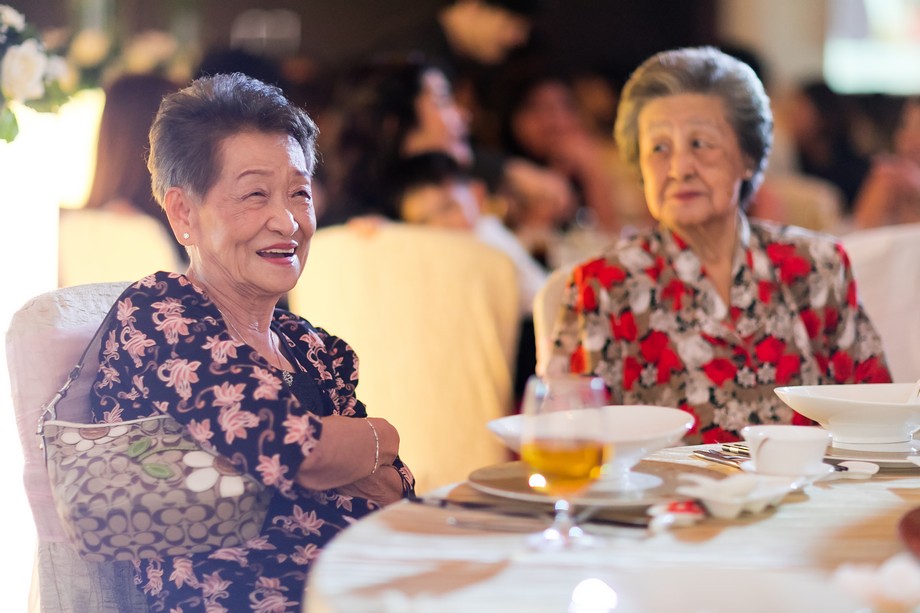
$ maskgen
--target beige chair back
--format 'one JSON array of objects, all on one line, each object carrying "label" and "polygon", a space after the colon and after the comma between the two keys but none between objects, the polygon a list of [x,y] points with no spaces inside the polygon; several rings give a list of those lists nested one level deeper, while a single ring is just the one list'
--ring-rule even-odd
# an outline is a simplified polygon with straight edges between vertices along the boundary
[{"label": "beige chair back", "polygon": [[543,286],[536,295],[533,306],[533,318],[536,349],[536,366],[535,370],[537,374],[545,374],[546,368],[552,352],[552,342],[555,323],[558,316],[566,285],[571,275],[574,265],[568,265],[557,269],[552,272]]},{"label": "beige chair back", "polygon": [[[37,571],[39,599],[42,611],[88,611],[112,613],[147,610],[142,595],[133,585],[131,563],[93,564],[82,561],[68,541],[56,512],[36,430],[43,404],[50,400],[65,381],[111,306],[129,282],[123,281],[61,288],[31,299],[13,315],[6,336],[6,351],[14,411],[24,455],[24,482],[38,537]],[[98,363],[98,355],[87,355],[84,373],[59,406],[58,417],[70,421],[89,422],[88,390]]]},{"label": "beige chair back", "polygon": [[466,479],[471,470],[508,459],[506,450],[488,433],[487,422],[512,411],[512,368],[518,333],[518,298],[515,266],[504,254],[466,234],[398,224],[387,224],[370,235],[342,226],[320,229],[314,237],[304,275],[288,299],[292,310],[352,345],[360,360],[360,377],[357,393],[372,415],[387,418],[400,432],[401,456],[416,476],[418,492]]},{"label": "beige chair back", "polygon": [[844,236],[842,241],[852,264],[859,297],[871,320],[881,336],[894,382],[913,382],[920,378],[920,224],[905,224],[857,231]]}]

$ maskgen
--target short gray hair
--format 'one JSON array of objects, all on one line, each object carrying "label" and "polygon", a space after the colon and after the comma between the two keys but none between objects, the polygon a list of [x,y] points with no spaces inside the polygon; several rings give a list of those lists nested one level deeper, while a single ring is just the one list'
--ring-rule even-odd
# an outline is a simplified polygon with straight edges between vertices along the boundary
[{"label": "short gray hair", "polygon": [[164,97],[150,131],[150,148],[147,162],[151,177],[153,194],[162,207],[169,187],[182,186],[202,198],[216,181],[220,171],[220,145],[225,139],[247,131],[287,134],[299,144],[304,154],[308,173],[313,173],[316,161],[315,144],[319,130],[308,114],[285,97],[280,88],[239,73],[201,77],[185,88]]},{"label": "short gray hair", "polygon": [[773,140],[773,119],[769,101],[762,84],[751,67],[713,47],[698,47],[672,50],[659,53],[646,60],[632,74],[623,88],[615,126],[615,136],[618,147],[626,163],[638,174],[639,164],[638,117],[645,105],[656,98],[684,94],[703,94],[716,96],[723,100],[729,122],[734,130],[741,149],[753,162],[752,177],[743,181],[739,197],[742,208],[746,208],[762,182]]}]

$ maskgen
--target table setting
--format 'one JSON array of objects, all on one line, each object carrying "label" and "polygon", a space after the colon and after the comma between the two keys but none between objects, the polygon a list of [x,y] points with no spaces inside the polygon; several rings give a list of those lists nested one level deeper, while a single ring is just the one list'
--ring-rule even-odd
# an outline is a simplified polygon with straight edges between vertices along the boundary
[{"label": "table setting", "polygon": [[[549,390],[531,382],[520,414],[492,420],[487,429],[515,454],[514,460],[474,470],[464,482],[447,485],[386,508],[352,526],[325,549],[311,574],[305,600],[310,611],[640,611],[663,610],[748,611],[915,611],[920,605],[920,455],[913,435],[920,426],[920,404],[908,408],[914,384],[878,384],[776,389],[785,403],[820,426],[752,425],[742,430],[743,440],[735,443],[682,446],[681,439],[693,424],[684,411],[664,407],[610,406],[592,398],[589,377],[574,401],[568,399],[547,410]],[[859,426],[871,414],[872,429]]]}]

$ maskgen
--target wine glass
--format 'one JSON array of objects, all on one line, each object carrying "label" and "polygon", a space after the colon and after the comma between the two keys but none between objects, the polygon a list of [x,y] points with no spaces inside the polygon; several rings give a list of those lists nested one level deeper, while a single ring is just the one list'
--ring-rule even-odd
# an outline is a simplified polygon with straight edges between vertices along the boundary
[{"label": "wine glass", "polygon": [[602,467],[608,459],[610,448],[603,440],[603,421],[601,408],[608,402],[605,382],[599,377],[566,374],[543,377],[533,376],[527,381],[522,407],[521,458],[529,467],[528,486],[555,499],[553,524],[542,532],[531,536],[528,543],[536,549],[564,549],[594,545],[595,539],[585,533],[575,522],[570,512],[572,498],[585,490],[600,477]]}]

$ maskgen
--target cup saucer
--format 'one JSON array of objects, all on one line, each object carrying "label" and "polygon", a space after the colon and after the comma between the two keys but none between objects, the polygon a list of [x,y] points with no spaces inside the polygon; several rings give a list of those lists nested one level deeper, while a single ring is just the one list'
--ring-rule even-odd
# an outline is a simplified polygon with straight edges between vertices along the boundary
[{"label": "cup saucer", "polygon": [[[805,474],[791,475],[782,475],[793,480],[793,487],[802,488],[813,483],[818,480],[835,472],[833,464],[821,463]],[[763,474],[757,472],[752,461],[745,461],[740,464],[740,468],[747,473],[758,474]]]}]

